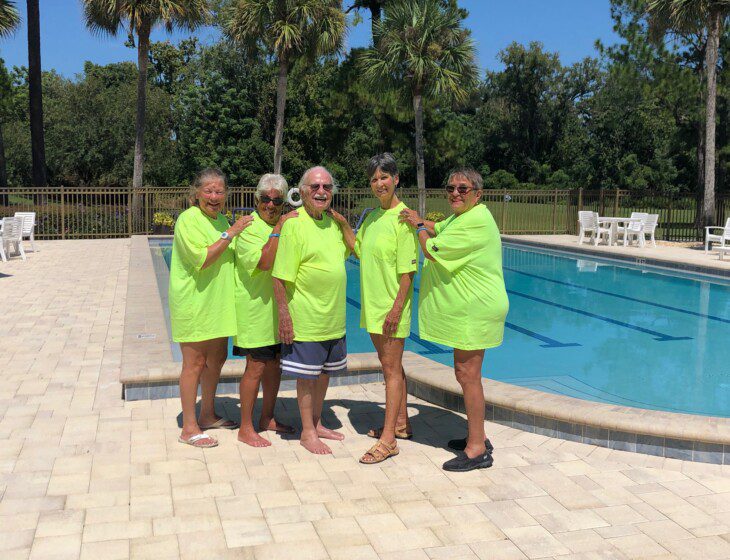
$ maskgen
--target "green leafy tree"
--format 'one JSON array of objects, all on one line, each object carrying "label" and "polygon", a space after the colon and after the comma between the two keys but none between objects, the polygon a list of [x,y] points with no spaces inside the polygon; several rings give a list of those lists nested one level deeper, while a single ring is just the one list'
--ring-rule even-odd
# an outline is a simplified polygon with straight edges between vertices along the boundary
[{"label": "green leafy tree", "polygon": [[680,33],[703,31],[706,36],[704,68],[706,77],[704,182],[704,194],[702,204],[701,226],[714,224],[715,214],[716,132],[717,104],[717,71],[721,37],[724,33],[726,20],[730,12],[730,0],[649,0],[647,6],[648,11],[652,17],[655,28],[664,33],[672,31]]},{"label": "green leafy tree", "polygon": [[[115,36],[122,30],[126,31],[131,42],[136,41],[138,65],[137,98],[135,125],[135,145],[132,188],[138,189],[143,186],[145,113],[150,42],[150,35],[153,28],[163,26],[169,31],[178,28],[194,29],[208,20],[209,14],[208,0],[83,0],[86,25],[93,31],[109,34]],[[140,199],[135,197],[135,209],[139,208]]]},{"label": "green leafy tree", "polygon": [[274,141],[274,173],[281,173],[283,153],[283,140],[287,90],[287,81],[291,66],[300,58],[305,57],[311,60],[320,56],[337,53],[341,49],[345,28],[345,19],[340,0],[233,0],[221,10],[223,28],[226,34],[236,42],[248,48],[250,52],[262,51],[275,59],[278,65],[276,112],[276,127]]},{"label": "green leafy tree", "polygon": [[420,214],[425,215],[425,175],[424,152],[424,96],[444,101],[465,102],[475,86],[477,73],[474,61],[475,49],[469,31],[462,26],[463,14],[455,9],[445,6],[438,0],[395,0],[386,4],[382,20],[376,24],[374,47],[363,52],[361,58],[364,78],[376,89],[384,86],[399,92],[403,97],[411,100],[414,114],[415,128],[415,150]]}]

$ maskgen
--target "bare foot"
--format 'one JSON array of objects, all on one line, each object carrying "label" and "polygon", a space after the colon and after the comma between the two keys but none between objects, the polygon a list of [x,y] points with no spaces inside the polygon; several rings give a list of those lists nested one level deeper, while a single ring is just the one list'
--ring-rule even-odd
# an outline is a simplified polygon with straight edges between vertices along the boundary
[{"label": "bare foot", "polygon": [[252,430],[241,431],[240,429],[238,432],[238,441],[244,443],[253,447],[267,447],[272,445],[271,442],[262,437],[257,433],[251,429]]},{"label": "bare foot", "polygon": [[325,439],[340,441],[345,440],[345,435],[325,427],[319,423],[316,430],[319,437]]},{"label": "bare foot", "polygon": [[321,455],[330,454],[332,453],[331,449],[324,443],[316,435],[312,437],[302,437],[300,440],[300,444],[306,449],[312,453]]},{"label": "bare foot", "polygon": [[259,424],[259,431],[273,431],[278,433],[291,434],[295,433],[295,429],[291,426],[284,424],[273,418],[267,420],[262,417]]}]

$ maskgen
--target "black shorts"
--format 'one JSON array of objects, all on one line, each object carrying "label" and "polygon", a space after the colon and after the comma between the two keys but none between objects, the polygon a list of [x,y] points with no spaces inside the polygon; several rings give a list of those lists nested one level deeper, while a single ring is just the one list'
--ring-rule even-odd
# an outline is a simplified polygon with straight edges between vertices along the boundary
[{"label": "black shorts", "polygon": [[272,345],[255,348],[242,348],[234,345],[232,351],[234,356],[249,357],[258,360],[273,360],[278,358],[281,353],[281,343]]}]

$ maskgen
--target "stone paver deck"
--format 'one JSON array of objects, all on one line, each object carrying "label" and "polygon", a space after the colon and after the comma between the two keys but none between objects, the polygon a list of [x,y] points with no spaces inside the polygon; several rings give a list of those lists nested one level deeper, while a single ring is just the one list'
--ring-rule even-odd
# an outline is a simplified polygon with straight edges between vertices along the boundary
[{"label": "stone paver deck", "polygon": [[[176,443],[180,408],[177,399],[123,403],[119,377],[129,250],[129,240],[38,242],[38,253],[0,265],[0,364],[5,378],[0,393],[0,549],[1,559],[248,558],[416,559],[559,558],[730,558],[730,466],[701,464],[630,453],[544,437],[489,423],[488,432],[497,449],[493,469],[463,474],[446,474],[439,465],[452,455],[441,447],[448,437],[463,433],[462,415],[411,399],[415,440],[401,443],[401,455],[378,466],[361,466],[356,460],[372,442],[362,434],[382,417],[383,389],[381,384],[332,388],[325,420],[347,433],[345,442],[333,444],[334,456],[317,458],[305,452],[296,441],[272,436],[272,448],[258,450],[236,443],[234,432],[219,433],[221,446],[203,451]],[[281,418],[297,421],[294,394],[284,393],[281,400]],[[237,413],[235,395],[219,399],[221,411]]]}]

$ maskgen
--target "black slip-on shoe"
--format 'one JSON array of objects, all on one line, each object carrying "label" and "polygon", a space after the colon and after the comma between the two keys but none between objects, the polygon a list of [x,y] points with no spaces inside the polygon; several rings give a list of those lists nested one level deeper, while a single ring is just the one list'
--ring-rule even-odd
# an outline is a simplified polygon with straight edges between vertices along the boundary
[{"label": "black slip-on shoe", "polygon": [[447,461],[443,465],[443,469],[447,471],[458,472],[465,472],[477,469],[491,467],[493,463],[493,459],[490,453],[487,452],[483,455],[474,458],[470,458],[464,453],[461,454]]},{"label": "black slip-on shoe", "polygon": [[[454,439],[449,441],[447,445],[451,449],[459,451],[463,451],[466,447],[466,438],[462,438],[460,439]],[[485,442],[486,449],[488,453],[492,454],[494,450],[494,447],[488,437]]]}]

